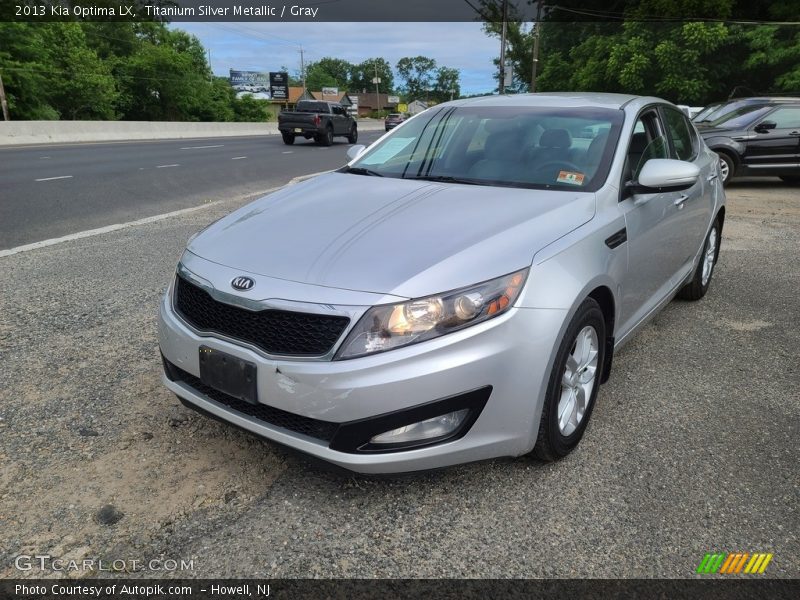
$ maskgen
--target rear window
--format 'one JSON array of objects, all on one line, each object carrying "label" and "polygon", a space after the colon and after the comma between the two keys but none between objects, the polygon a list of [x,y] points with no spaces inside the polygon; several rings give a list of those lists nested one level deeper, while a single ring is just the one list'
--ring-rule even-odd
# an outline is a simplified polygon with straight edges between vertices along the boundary
[{"label": "rear window", "polygon": [[328,105],[324,102],[302,101],[297,104],[296,112],[329,113]]}]

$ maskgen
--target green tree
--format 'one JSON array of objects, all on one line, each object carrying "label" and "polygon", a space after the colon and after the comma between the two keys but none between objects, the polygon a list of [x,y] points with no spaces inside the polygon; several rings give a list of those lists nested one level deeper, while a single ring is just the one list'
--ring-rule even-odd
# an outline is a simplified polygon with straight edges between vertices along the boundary
[{"label": "green tree", "polygon": [[52,76],[50,69],[50,56],[40,35],[40,29],[36,24],[0,22],[0,73],[3,78],[11,118],[15,120],[50,120],[59,118],[59,114],[51,105],[48,98],[49,82]]},{"label": "green tree", "polygon": [[458,69],[446,67],[439,67],[436,72],[433,96],[436,101],[441,102],[460,97],[460,72]]},{"label": "green tree", "polygon": [[329,57],[324,57],[318,61],[309,63],[306,68],[306,72],[307,88],[311,90],[319,90],[323,87],[338,87],[343,91],[347,88],[349,83],[354,66],[346,60]]},{"label": "green tree", "polygon": [[268,120],[266,105],[266,101],[254,99],[251,95],[244,95],[234,103],[234,107],[237,121],[248,122],[259,122]]},{"label": "green tree", "polygon": [[350,81],[348,87],[348,91],[355,93],[370,92],[375,92],[375,84],[372,82],[377,70],[377,77],[381,80],[378,86],[379,93],[391,93],[394,89],[394,76],[390,64],[384,59],[379,57],[368,59],[357,65],[353,65]]},{"label": "green tree", "polygon": [[408,99],[412,101],[419,98],[425,98],[434,87],[436,80],[436,71],[437,65],[435,59],[422,56],[404,57],[399,60],[396,67],[399,76],[403,82],[403,89]]},{"label": "green tree", "polygon": [[115,105],[119,95],[115,81],[108,64],[101,60],[93,49],[87,46],[86,37],[79,23],[55,23],[42,27],[41,34],[50,56],[49,65],[53,75],[50,79],[48,95],[50,102],[58,111],[62,119],[112,119],[116,117]]}]

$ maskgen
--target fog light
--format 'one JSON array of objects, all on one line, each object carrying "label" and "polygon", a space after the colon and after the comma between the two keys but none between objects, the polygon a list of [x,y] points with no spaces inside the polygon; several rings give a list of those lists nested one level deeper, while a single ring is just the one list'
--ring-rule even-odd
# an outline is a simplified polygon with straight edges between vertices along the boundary
[{"label": "fog light", "polygon": [[405,426],[382,433],[371,438],[370,443],[375,444],[391,444],[425,440],[446,436],[457,430],[467,416],[469,408],[456,411]]}]

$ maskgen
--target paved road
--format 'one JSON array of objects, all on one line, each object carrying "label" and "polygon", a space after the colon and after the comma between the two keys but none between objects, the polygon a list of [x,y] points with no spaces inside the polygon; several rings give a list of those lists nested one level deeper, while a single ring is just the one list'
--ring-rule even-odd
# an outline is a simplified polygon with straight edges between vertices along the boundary
[{"label": "paved road", "polygon": [[[324,148],[303,140],[292,146],[285,146],[278,135],[254,137],[36,146],[0,148],[0,250],[98,227],[124,222],[193,206],[222,198],[250,195],[285,183],[292,177],[335,168],[343,164],[348,143],[342,138],[337,138],[332,148]],[[361,144],[376,140],[382,132],[361,132]]]},{"label": "paved road", "polygon": [[[231,200],[174,218],[0,258],[3,281],[0,312],[0,577],[20,576],[11,565],[18,554],[48,554],[61,559],[146,560],[153,558],[194,559],[194,570],[180,574],[199,577],[692,577],[705,552],[774,552],[766,577],[800,577],[798,450],[800,420],[797,321],[800,232],[800,207],[796,189],[763,180],[731,185],[721,257],[709,294],[699,303],[674,301],[615,358],[611,380],[603,386],[587,432],[578,450],[557,464],[542,464],[528,457],[468,465],[405,479],[377,480],[331,474],[275,446],[185,409],[160,385],[155,313],[159,295],[171,277],[187,236],[245,201]],[[98,510],[109,503],[123,515],[115,525],[98,523]],[[26,576],[53,575],[36,570]]]}]

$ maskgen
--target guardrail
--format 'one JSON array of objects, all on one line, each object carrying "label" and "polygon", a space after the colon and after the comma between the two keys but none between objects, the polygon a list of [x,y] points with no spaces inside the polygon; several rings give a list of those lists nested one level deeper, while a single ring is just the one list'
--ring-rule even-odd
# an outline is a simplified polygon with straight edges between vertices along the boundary
[{"label": "guardrail", "polygon": [[[0,146],[35,144],[174,139],[274,135],[278,134],[277,123],[181,122],[98,121],[0,121]],[[384,130],[384,124],[380,120],[358,120],[359,131]]]}]

